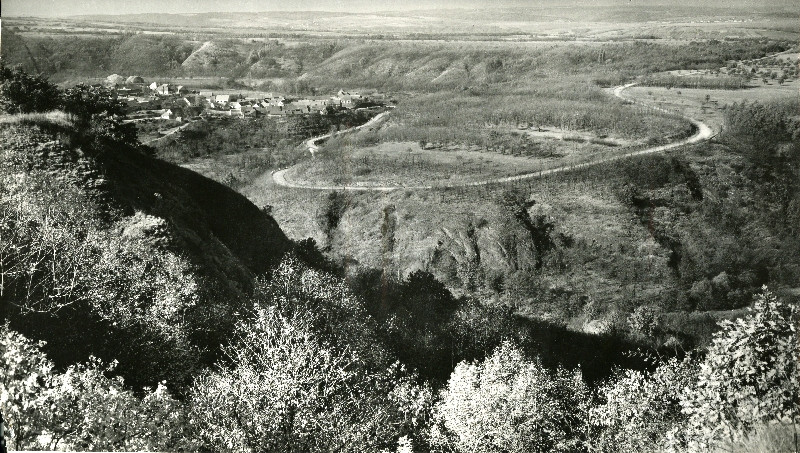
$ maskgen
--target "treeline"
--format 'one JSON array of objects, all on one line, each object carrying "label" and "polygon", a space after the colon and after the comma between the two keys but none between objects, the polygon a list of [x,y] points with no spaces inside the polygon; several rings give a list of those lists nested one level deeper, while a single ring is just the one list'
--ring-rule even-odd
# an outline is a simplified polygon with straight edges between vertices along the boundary
[{"label": "treeline", "polygon": [[725,89],[730,90],[746,88],[750,79],[743,77],[720,76],[714,77],[692,76],[664,75],[650,75],[641,80],[640,85],[645,86],[651,86],[671,88],[717,89]]}]

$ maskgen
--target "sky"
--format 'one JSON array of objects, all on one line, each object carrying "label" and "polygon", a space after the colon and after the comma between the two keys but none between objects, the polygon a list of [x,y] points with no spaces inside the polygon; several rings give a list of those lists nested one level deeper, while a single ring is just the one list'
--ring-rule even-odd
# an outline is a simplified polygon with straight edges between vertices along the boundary
[{"label": "sky", "polygon": [[[534,6],[544,4],[556,7],[560,2],[556,0],[2,0],[2,15],[7,17],[24,16],[57,17],[78,15],[155,13],[249,12],[292,11],[373,12],[380,11],[402,11],[432,9],[471,8],[488,8],[516,6]],[[597,4],[628,4],[632,2],[642,4],[672,4],[717,6],[749,4],[755,6],[761,3],[770,3],[790,5],[797,0],[599,0],[566,0],[572,4],[590,3]]]},{"label": "sky", "polygon": [[442,8],[471,8],[491,6],[512,6],[526,3],[519,0],[496,0],[488,3],[484,0],[121,0],[2,0],[2,15],[7,16],[60,16],[106,14],[161,13],[191,13],[227,11],[234,12],[295,11],[373,12],[378,11],[397,11]]}]

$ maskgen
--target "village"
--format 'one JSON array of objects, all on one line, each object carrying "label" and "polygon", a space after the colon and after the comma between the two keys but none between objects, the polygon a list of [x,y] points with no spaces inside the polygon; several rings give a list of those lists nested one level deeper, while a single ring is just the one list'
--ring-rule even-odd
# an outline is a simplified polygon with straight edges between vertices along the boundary
[{"label": "village", "polygon": [[106,78],[104,85],[112,90],[117,99],[127,106],[127,122],[139,122],[157,119],[180,121],[180,122],[201,117],[227,117],[242,118],[262,116],[275,117],[316,114],[326,115],[341,110],[361,110],[378,109],[384,105],[385,95],[377,93],[368,95],[340,90],[335,95],[299,97],[270,92],[247,96],[227,90],[214,91],[210,90],[194,90],[184,86],[170,83],[148,82],[141,76],[132,76],[126,77],[114,74]]}]

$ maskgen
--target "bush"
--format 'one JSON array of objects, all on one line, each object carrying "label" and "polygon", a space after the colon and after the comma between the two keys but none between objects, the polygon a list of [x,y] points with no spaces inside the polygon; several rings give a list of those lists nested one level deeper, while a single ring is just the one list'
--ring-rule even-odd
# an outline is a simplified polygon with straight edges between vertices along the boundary
[{"label": "bush", "polygon": [[622,451],[637,452],[657,450],[666,443],[666,434],[685,419],[685,415],[681,412],[680,397],[684,388],[689,385],[694,377],[695,367],[691,360],[670,359],[651,373],[626,369],[600,388],[598,392],[601,402],[591,410],[590,422],[595,432],[592,441],[597,450],[603,452],[617,452]]},{"label": "bush", "polygon": [[4,417],[6,433],[12,450],[24,450],[35,446],[37,437],[45,426],[44,396],[53,376],[53,365],[40,350],[44,343],[35,343],[4,326],[0,330],[0,359],[4,365],[0,369],[0,410]]},{"label": "bush", "polygon": [[460,363],[454,371],[435,408],[436,425],[433,438],[441,444],[451,446],[461,452],[554,452],[578,450],[584,438],[585,426],[585,412],[588,408],[588,390],[582,379],[580,371],[546,370],[538,360],[526,360],[521,351],[506,341],[481,363]]},{"label": "bush", "polygon": [[41,350],[44,342],[36,343],[3,326],[0,330],[0,357],[4,365],[0,370],[0,408],[6,419],[12,449],[56,449],[60,445],[69,449],[116,451],[172,451],[195,448],[188,438],[188,426],[182,404],[172,398],[164,386],[160,384],[156,390],[145,388],[143,398],[138,397],[124,387],[122,377],[108,378],[106,374],[112,372],[115,365],[107,366],[93,357],[88,363],[71,366],[62,374],[55,372],[52,364]]},{"label": "bush", "polygon": [[429,391],[415,386],[403,378],[401,369],[393,369],[386,373],[375,373],[366,368],[362,359],[350,349],[338,349],[320,339],[313,331],[313,323],[308,315],[298,314],[291,316],[282,315],[277,308],[258,309],[253,322],[240,324],[235,344],[226,350],[229,364],[209,373],[197,380],[191,394],[193,420],[205,442],[214,449],[246,451],[369,451],[395,444],[405,424],[425,412]]},{"label": "bush", "polygon": [[716,334],[705,359],[701,364],[695,384],[682,394],[681,404],[688,418],[687,442],[692,451],[707,451],[722,440],[736,442],[744,438],[758,425],[771,422],[797,423],[800,412],[800,368],[798,360],[797,307],[779,301],[765,288],[758,297],[748,316],[737,320],[721,322],[722,330]]},{"label": "bush", "polygon": [[43,112],[58,109],[61,100],[58,88],[43,77],[30,75],[19,68],[8,68],[0,60],[0,112],[12,114],[21,113]]}]

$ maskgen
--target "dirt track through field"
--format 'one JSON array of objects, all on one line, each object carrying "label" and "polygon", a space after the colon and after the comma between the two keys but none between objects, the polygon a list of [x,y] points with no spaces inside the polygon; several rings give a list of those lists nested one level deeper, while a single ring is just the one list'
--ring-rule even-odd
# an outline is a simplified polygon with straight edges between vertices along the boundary
[{"label": "dirt track through field", "polygon": [[[472,182],[414,186],[325,185],[307,185],[299,184],[287,180],[285,176],[288,169],[274,171],[272,175],[275,184],[286,187],[295,188],[321,190],[375,191],[412,190],[424,190],[463,187],[491,185],[537,178],[558,173],[565,172],[600,164],[647,154],[658,153],[707,140],[713,136],[712,129],[706,124],[694,118],[682,116],[695,126],[696,132],[690,137],[671,143],[647,148],[611,156],[604,157],[577,164],[569,164],[544,170],[506,177],[495,178]],[[624,90],[637,84],[629,83],[630,84],[615,87],[613,91],[614,96],[633,102],[623,95]],[[329,136],[328,135],[309,139],[306,143],[310,150],[317,150],[316,142]],[[675,114],[661,108],[649,106],[651,109],[665,113]],[[377,117],[366,124],[348,131],[365,127],[378,118]],[[387,112],[378,116],[384,116]]]}]

